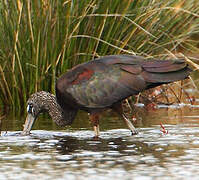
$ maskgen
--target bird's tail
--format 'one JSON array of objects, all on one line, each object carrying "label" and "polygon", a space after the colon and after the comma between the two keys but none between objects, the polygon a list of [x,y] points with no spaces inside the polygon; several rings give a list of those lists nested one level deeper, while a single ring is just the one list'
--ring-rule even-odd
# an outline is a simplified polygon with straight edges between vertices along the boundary
[{"label": "bird's tail", "polygon": [[190,74],[191,70],[188,65],[184,60],[168,60],[162,61],[156,60],[158,61],[145,61],[142,65],[142,66],[145,70],[142,75],[142,76],[149,85],[148,88],[150,88],[163,84],[169,83],[180,80],[186,79]]}]

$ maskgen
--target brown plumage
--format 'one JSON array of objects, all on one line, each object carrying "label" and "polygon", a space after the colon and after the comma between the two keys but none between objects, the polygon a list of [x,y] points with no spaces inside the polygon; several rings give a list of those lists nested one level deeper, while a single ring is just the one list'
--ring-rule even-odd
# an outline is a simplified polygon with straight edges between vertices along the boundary
[{"label": "brown plumage", "polygon": [[38,92],[29,97],[27,109],[28,114],[22,134],[28,134],[30,131],[33,123],[40,113],[44,111],[47,111],[56,123],[61,126],[65,126],[72,123],[79,109],[83,110],[88,112],[95,131],[95,136],[99,136],[99,113],[109,108],[115,110],[124,120],[132,132],[132,134],[136,134],[137,132],[129,119],[124,114],[121,107],[121,101],[132,95],[135,95],[147,89],[172,82],[184,79],[188,77],[191,71],[186,63],[182,60],[163,60],[145,59],[139,56],[123,55],[115,55],[111,56],[105,56],[86,63],[81,64],[76,66],[59,78],[56,83],[56,96],[44,91]]}]

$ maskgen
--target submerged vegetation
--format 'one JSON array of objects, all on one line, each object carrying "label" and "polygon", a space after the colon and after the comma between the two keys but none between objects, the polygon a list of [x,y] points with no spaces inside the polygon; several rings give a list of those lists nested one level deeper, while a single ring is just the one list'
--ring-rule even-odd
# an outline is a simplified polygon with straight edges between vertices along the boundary
[{"label": "submerged vegetation", "polygon": [[54,92],[54,85],[57,77],[68,69],[75,65],[92,59],[100,56],[120,53],[141,55],[147,57],[165,58],[170,57],[174,58],[180,52],[186,53],[186,55],[199,52],[197,39],[199,34],[199,1],[195,0],[163,0],[133,0],[110,0],[106,1],[98,0],[61,0],[57,1],[49,0],[18,0],[14,1],[2,0],[0,3],[0,70],[0,105],[3,107],[15,107],[19,111],[24,108],[26,100],[31,93],[40,90],[44,90]]}]

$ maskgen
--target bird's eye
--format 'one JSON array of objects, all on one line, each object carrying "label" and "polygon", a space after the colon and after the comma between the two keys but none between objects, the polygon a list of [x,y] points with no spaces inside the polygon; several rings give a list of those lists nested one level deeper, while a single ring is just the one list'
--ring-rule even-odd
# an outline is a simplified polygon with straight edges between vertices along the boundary
[{"label": "bird's eye", "polygon": [[29,113],[33,113],[34,112],[33,105],[32,104],[28,104],[27,109],[28,114]]}]

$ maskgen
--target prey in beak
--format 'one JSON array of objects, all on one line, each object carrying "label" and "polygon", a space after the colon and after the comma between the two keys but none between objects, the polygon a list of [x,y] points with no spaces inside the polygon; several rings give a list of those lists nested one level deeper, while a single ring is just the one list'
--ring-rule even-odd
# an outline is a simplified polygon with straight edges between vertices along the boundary
[{"label": "prey in beak", "polygon": [[24,128],[22,132],[21,135],[29,135],[34,122],[36,118],[35,113],[35,112],[34,108],[32,104],[28,104],[27,108],[27,112],[28,114],[26,118],[26,119],[24,126],[23,124]]}]

